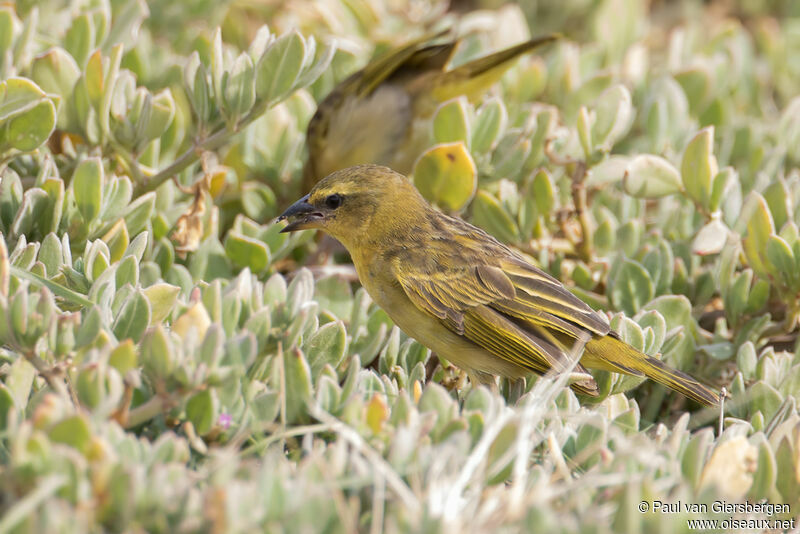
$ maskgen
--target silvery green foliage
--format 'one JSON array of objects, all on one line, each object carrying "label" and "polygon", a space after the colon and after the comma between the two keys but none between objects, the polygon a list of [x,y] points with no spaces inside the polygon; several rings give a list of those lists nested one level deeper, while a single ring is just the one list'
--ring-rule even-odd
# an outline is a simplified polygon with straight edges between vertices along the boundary
[{"label": "silvery green foliage", "polygon": [[[796,42],[791,3],[750,2],[740,9],[748,24],[713,18],[656,32],[666,22],[634,1],[562,2],[555,12],[538,2],[475,14],[442,14],[442,4],[431,0],[423,17],[469,28],[503,27],[505,37],[526,38],[523,10],[539,28],[579,27],[591,32],[519,61],[482,101],[445,101],[429,123],[430,143],[413,176],[431,200],[517,247],[597,309],[609,310],[612,327],[631,345],[729,391],[724,411],[701,409],[640,378],[595,372],[601,394],[596,400],[576,398],[562,376],[500,384],[497,392],[463,383],[457,371],[401,332],[355,283],[346,262],[313,266],[317,245],[310,233],[283,235],[271,220],[299,191],[305,127],[321,97],[371,56],[375,36],[400,44],[421,21],[375,0],[359,11],[349,2],[328,2],[322,17],[311,0],[288,3],[275,12],[205,1],[190,4],[99,0],[69,4],[21,2],[0,8],[0,532],[190,531],[389,532],[490,531],[687,531],[687,521],[704,515],[640,513],[641,501],[767,500],[800,509],[797,331],[800,261],[798,143],[800,136]],[[489,32],[470,32],[452,58],[455,65],[508,44]],[[441,165],[443,151],[453,149],[464,164],[454,170]],[[587,194],[582,218],[574,213],[581,189]],[[216,31],[196,22],[220,21]],[[344,38],[334,49],[330,35]]]}]

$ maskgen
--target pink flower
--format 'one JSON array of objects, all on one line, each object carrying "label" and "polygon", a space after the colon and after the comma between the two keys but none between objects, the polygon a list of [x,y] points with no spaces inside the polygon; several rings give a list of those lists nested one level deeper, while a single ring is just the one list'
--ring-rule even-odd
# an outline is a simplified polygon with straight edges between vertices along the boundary
[{"label": "pink flower", "polygon": [[232,422],[232,418],[230,414],[225,413],[221,413],[223,414],[220,414],[218,420],[218,424],[223,427],[224,430],[226,430],[230,427]]}]

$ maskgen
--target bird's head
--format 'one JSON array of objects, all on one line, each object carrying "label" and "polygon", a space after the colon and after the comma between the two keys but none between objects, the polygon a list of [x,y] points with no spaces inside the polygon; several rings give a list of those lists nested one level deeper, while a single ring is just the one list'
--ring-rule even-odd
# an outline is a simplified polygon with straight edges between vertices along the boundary
[{"label": "bird's head", "polygon": [[371,164],[354,166],[334,172],[316,184],[310,193],[291,205],[278,219],[290,222],[281,232],[291,232],[306,229],[322,229],[340,241],[348,248],[365,239],[374,240],[383,238],[412,225],[430,208],[410,181],[404,176],[386,167]]}]

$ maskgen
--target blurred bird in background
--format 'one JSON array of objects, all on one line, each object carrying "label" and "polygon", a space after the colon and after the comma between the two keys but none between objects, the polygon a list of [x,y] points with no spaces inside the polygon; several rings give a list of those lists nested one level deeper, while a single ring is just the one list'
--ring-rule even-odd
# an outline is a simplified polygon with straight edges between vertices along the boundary
[{"label": "blurred bird in background", "polygon": [[340,83],[319,105],[307,128],[308,159],[304,171],[304,191],[310,190],[316,182],[334,171],[358,164],[369,163],[384,165],[406,175],[410,173],[416,159],[429,143],[428,121],[442,102],[464,95],[474,101],[496,82],[520,55],[555,40],[560,36],[554,34],[536,38],[474,60],[449,70],[447,66],[459,42],[435,43],[440,35],[418,39],[379,57]]}]

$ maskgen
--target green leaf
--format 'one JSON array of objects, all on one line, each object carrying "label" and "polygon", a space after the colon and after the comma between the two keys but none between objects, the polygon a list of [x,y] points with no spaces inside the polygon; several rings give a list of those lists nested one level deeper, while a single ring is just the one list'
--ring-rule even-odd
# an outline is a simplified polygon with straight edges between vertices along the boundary
[{"label": "green leaf", "polygon": [[115,274],[115,283],[116,287],[122,287],[127,284],[129,284],[134,287],[139,283],[139,265],[134,256],[128,255],[121,260],[117,266]]},{"label": "green leaf", "polygon": [[18,358],[10,367],[7,372],[5,379],[5,386],[12,397],[12,402],[18,407],[22,407],[27,406],[32,392],[32,387],[37,376],[37,372],[33,365],[23,358]]},{"label": "green leaf", "polygon": [[152,105],[147,116],[141,118],[145,126],[142,132],[140,144],[137,148],[140,152],[146,143],[159,138],[165,133],[175,116],[176,105],[170,89],[164,89],[153,96],[152,101]]},{"label": "green leaf", "polygon": [[95,28],[92,19],[86,14],[82,14],[72,19],[72,23],[64,38],[64,44],[67,50],[76,60],[79,65],[85,64],[92,50],[96,47],[95,34]]},{"label": "green leaf", "polygon": [[623,259],[621,265],[616,272],[613,281],[610,281],[608,295],[613,306],[624,311],[628,315],[634,315],[642,306],[650,301],[654,295],[653,283],[647,270],[639,263],[629,259]]},{"label": "green leaf", "polygon": [[785,437],[779,441],[775,455],[777,464],[782,467],[777,471],[776,485],[782,496],[785,502],[797,502],[798,497],[800,497],[800,482],[797,477],[797,469],[800,468],[800,460],[797,459],[797,449],[793,450],[791,443],[789,438]]},{"label": "green leaf", "polygon": [[75,390],[81,405],[85,406],[93,410],[98,408],[101,403],[107,397],[106,380],[107,367],[103,364],[102,366],[96,363],[91,363],[81,367],[78,372],[77,380],[75,382]]},{"label": "green leaf", "polygon": [[306,53],[306,45],[302,36],[296,30],[280,36],[266,51],[258,61],[256,68],[256,93],[260,99],[269,102],[276,102],[282,99],[292,89],[302,69]]},{"label": "green leaf", "polygon": [[69,108],[74,87],[80,76],[80,69],[71,55],[61,48],[54,47],[34,59],[31,66],[31,78],[47,93],[61,96],[61,104],[58,111],[58,126],[63,129],[75,129],[79,126],[74,123],[74,112]]},{"label": "green leaf", "polygon": [[277,215],[277,200],[275,194],[271,188],[265,184],[249,181],[242,184],[241,198],[242,206],[246,215],[253,220],[264,221],[271,219]]},{"label": "green leaf", "polygon": [[14,399],[8,388],[4,384],[0,384],[0,432],[6,433],[8,421],[10,415],[15,409]]},{"label": "green leaf", "polygon": [[585,184],[589,187],[599,187],[619,181],[625,177],[631,158],[627,156],[616,155],[612,155],[596,165],[588,169]]},{"label": "green leaf", "polygon": [[788,190],[786,184],[782,179],[778,178],[769,185],[764,191],[763,195],[773,219],[775,228],[782,228],[789,219],[792,212],[792,201]]},{"label": "green leaf", "polygon": [[32,235],[34,228],[38,227],[43,217],[43,213],[49,208],[50,200],[46,192],[36,186],[24,192],[22,203],[11,226],[11,234],[17,236],[21,236]]},{"label": "green leaf", "polygon": [[226,235],[224,246],[226,254],[233,263],[241,267],[248,267],[252,272],[257,273],[261,272],[269,265],[270,259],[269,251],[264,243],[256,239],[250,238],[232,231]]},{"label": "green leaf", "polygon": [[595,119],[591,129],[591,137],[596,147],[606,152],[610,151],[617,142],[625,136],[633,122],[634,110],[630,93],[624,85],[616,84],[603,91],[592,107],[595,113]]},{"label": "green leaf", "polygon": [[701,476],[703,472],[703,467],[707,461],[710,448],[714,440],[713,431],[709,428],[705,428],[690,437],[681,459],[681,469],[683,474],[695,487],[699,484]]},{"label": "green leaf", "polygon": [[338,320],[324,325],[307,340],[303,348],[310,366],[312,377],[316,377],[325,365],[329,364],[336,369],[345,357],[347,348],[347,339],[346,330],[342,321]]},{"label": "green leaf", "polygon": [[63,262],[63,256],[61,243],[57,236],[51,232],[45,236],[38,254],[38,260],[45,265],[47,277],[51,278],[58,273]]},{"label": "green leaf", "polygon": [[726,315],[730,324],[737,325],[741,322],[742,316],[746,308],[753,277],[753,272],[750,268],[745,270],[735,275],[726,295],[725,306]]},{"label": "green leaf", "polygon": [[312,399],[312,384],[310,367],[300,350],[285,351],[283,357],[286,389],[284,393],[286,400],[286,421],[290,423],[302,423],[309,420],[308,409],[308,404]]},{"label": "green leaf", "polygon": [[140,355],[143,370],[155,378],[162,380],[168,378],[175,368],[176,362],[176,357],[173,353],[172,347],[166,332],[161,324],[157,324],[156,326],[148,331],[141,342]]},{"label": "green leaf", "polygon": [[640,312],[636,320],[642,329],[650,328],[653,333],[653,340],[650,346],[645,346],[645,353],[653,355],[658,352],[663,344],[666,336],[667,330],[666,321],[662,315],[656,310],[652,310],[644,312]]},{"label": "green leaf", "polygon": [[641,326],[631,319],[618,314],[612,319],[611,324],[612,329],[617,332],[622,340],[636,349],[640,351],[644,351],[644,334]]},{"label": "green leaf", "polygon": [[722,251],[727,241],[730,231],[724,223],[718,219],[714,218],[699,231],[692,242],[692,252],[702,256],[716,254]]},{"label": "green leaf", "polygon": [[103,320],[100,312],[99,307],[90,302],[86,309],[82,315],[82,320],[79,328],[76,334],[76,339],[75,344],[78,349],[85,347],[94,342],[99,334],[103,324]]},{"label": "green leaf", "polygon": [[489,99],[478,109],[474,124],[470,147],[473,153],[478,154],[482,154],[487,152],[493,147],[505,128],[508,118],[508,114],[502,100],[496,97]]},{"label": "green leaf", "polygon": [[[219,364],[223,356],[223,347],[224,335],[221,327],[219,323],[212,323],[207,330],[199,349],[197,356],[197,360],[208,366],[209,369],[215,369]],[[249,326],[251,323],[249,320],[246,327],[250,330]],[[257,316],[251,316],[251,320]]]},{"label": "green leaf", "polygon": [[13,118],[21,116],[35,108],[39,104],[46,99],[46,95],[35,83],[28,79],[19,77],[12,77],[0,83],[0,125],[5,125]]},{"label": "green leaf", "polygon": [[222,79],[222,93],[223,109],[226,115],[235,122],[250,110],[255,102],[255,68],[252,60],[247,53],[242,52],[237,58],[230,70],[225,72]]},{"label": "green leaf", "polygon": [[782,238],[776,235],[770,235],[768,239],[766,251],[767,258],[771,265],[781,276],[785,284],[794,287],[800,277],[796,270],[796,264],[792,249],[789,246]]},{"label": "green leaf", "polygon": [[211,431],[216,421],[218,412],[218,402],[213,390],[206,389],[194,395],[187,401],[186,408],[186,417],[193,425],[199,435],[204,435]]},{"label": "green leaf", "polygon": [[538,214],[542,216],[547,216],[555,209],[556,192],[551,177],[543,167],[534,176],[532,184],[532,190]]},{"label": "green leaf", "polygon": [[0,54],[4,54],[11,50],[15,36],[15,28],[19,26],[19,21],[15,14],[15,11],[12,5],[7,5],[0,9]]},{"label": "green leaf", "polygon": [[165,283],[156,283],[144,289],[143,292],[150,304],[151,312],[151,317],[150,324],[153,325],[161,322],[169,315],[176,303],[180,292],[180,287]]},{"label": "green leaf", "polygon": [[611,251],[617,239],[616,230],[612,223],[608,218],[606,220],[600,223],[594,233],[594,245],[598,251],[607,252]]},{"label": "green leaf", "polygon": [[112,327],[115,336],[120,340],[131,338],[137,343],[147,327],[150,323],[151,313],[149,302],[141,291],[136,291],[127,298],[120,311]]},{"label": "green leaf", "polygon": [[[532,140],[518,130],[512,129],[507,132],[500,140],[492,154],[491,159],[491,164],[494,168],[493,176],[497,178],[504,177],[512,177],[519,173],[531,153],[533,145]],[[537,128],[537,135],[539,131]]]},{"label": "green leaf", "polygon": [[75,415],[66,418],[57,423],[48,431],[48,435],[51,440],[56,443],[61,443],[70,446],[84,454],[88,453],[91,444],[92,436],[88,420],[86,416],[82,415]]},{"label": "green leaf", "polygon": [[681,166],[681,176],[684,188],[688,196],[702,206],[708,209],[710,205],[711,189],[711,183],[718,170],[717,160],[713,153],[714,133],[714,127],[710,126],[701,130],[689,142],[684,153]]},{"label": "green leaf", "polygon": [[[26,152],[34,150],[40,146],[48,139],[55,128],[56,120],[56,109],[54,103],[41,92],[36,85],[25,79],[12,78],[0,85],[0,115],[5,115],[5,120],[0,119],[0,152],[10,149]],[[18,85],[17,81],[21,81],[28,85],[31,92],[38,91],[37,99],[31,106],[13,107],[20,103],[14,101],[16,91],[13,86]]]},{"label": "green leaf", "polygon": [[470,127],[467,114],[467,101],[465,96],[460,97],[443,103],[437,110],[433,120],[433,132],[435,143],[453,143],[461,141],[467,146],[470,141]]},{"label": "green leaf", "polygon": [[778,467],[775,462],[775,456],[766,437],[762,437],[758,446],[758,460],[753,477],[753,481],[747,494],[750,499],[760,499],[764,495],[772,495],[775,490],[775,481],[777,478],[777,471]]},{"label": "green leaf", "polygon": [[37,225],[42,233],[57,232],[60,224],[64,207],[65,190],[64,182],[60,179],[46,179],[42,185],[42,189],[48,194],[49,200],[49,204],[45,213],[42,213]]},{"label": "green leaf", "polygon": [[[752,208],[750,217],[747,223],[747,234],[742,243],[745,255],[750,266],[760,274],[770,274],[771,265],[767,264],[764,260],[768,242],[771,235],[775,234],[775,229],[771,213],[765,199],[756,192],[751,192],[746,202],[746,206]],[[748,209],[743,210],[746,214]]]},{"label": "green leaf", "polygon": [[103,241],[98,239],[91,243],[87,248],[84,257],[85,274],[89,282],[93,282],[97,280],[104,271],[108,268],[110,264],[108,247]]},{"label": "green leaf", "polygon": [[754,344],[750,341],[747,341],[739,347],[737,354],[737,367],[745,379],[749,380],[754,377],[758,360]]},{"label": "green leaf", "polygon": [[712,214],[717,211],[733,186],[738,182],[739,178],[738,173],[731,167],[726,167],[714,176],[712,187],[711,197],[709,203],[709,210]]},{"label": "green leaf", "polygon": [[100,212],[103,198],[103,193],[104,171],[102,161],[98,157],[93,157],[82,161],[75,170],[72,180],[72,188],[77,206],[86,224],[91,223]]},{"label": "green leaf", "polygon": [[479,190],[472,205],[472,219],[473,223],[482,228],[502,241],[508,243],[514,243],[519,242],[520,238],[518,227],[511,217],[494,197],[484,190]]},{"label": "green leaf", "polygon": [[211,91],[209,76],[205,66],[201,62],[198,52],[194,51],[188,58],[184,70],[184,86],[189,96],[190,103],[198,119],[201,124],[207,123],[211,118],[214,108],[214,104]]},{"label": "green leaf", "polygon": [[130,235],[135,235],[145,230],[147,223],[150,219],[154,210],[156,197],[154,191],[141,196],[131,203],[122,215],[124,219]]},{"label": "green leaf", "polygon": [[759,411],[763,414],[765,420],[769,421],[777,411],[783,401],[783,397],[775,388],[763,381],[758,381],[749,388],[749,413],[753,414]]},{"label": "green leaf", "polygon": [[626,192],[633,196],[645,198],[658,198],[682,191],[681,177],[677,169],[665,159],[654,155],[639,155],[629,160],[624,174],[623,185]]},{"label": "green leaf", "polygon": [[675,79],[680,85],[684,91],[688,100],[692,114],[697,115],[704,109],[710,95],[712,84],[712,75],[707,67],[703,66],[699,66],[689,68],[675,74]]},{"label": "green leaf", "polygon": [[124,256],[132,255],[136,260],[137,263],[142,261],[143,256],[146,249],[149,235],[148,232],[141,232],[132,240],[130,242],[123,255]]},{"label": "green leaf", "polygon": [[758,279],[751,289],[747,301],[747,305],[745,309],[745,313],[750,314],[754,314],[762,310],[767,303],[770,292],[770,283],[764,279]]},{"label": "green leaf", "polygon": [[110,354],[108,362],[110,366],[117,370],[122,377],[128,372],[138,367],[138,357],[136,348],[132,340],[128,339],[119,344]]},{"label": "green leaf", "polygon": [[437,145],[427,150],[417,161],[413,170],[413,177],[414,183],[424,197],[448,211],[458,211],[464,208],[474,195],[477,185],[477,169],[465,145],[461,142]]}]

